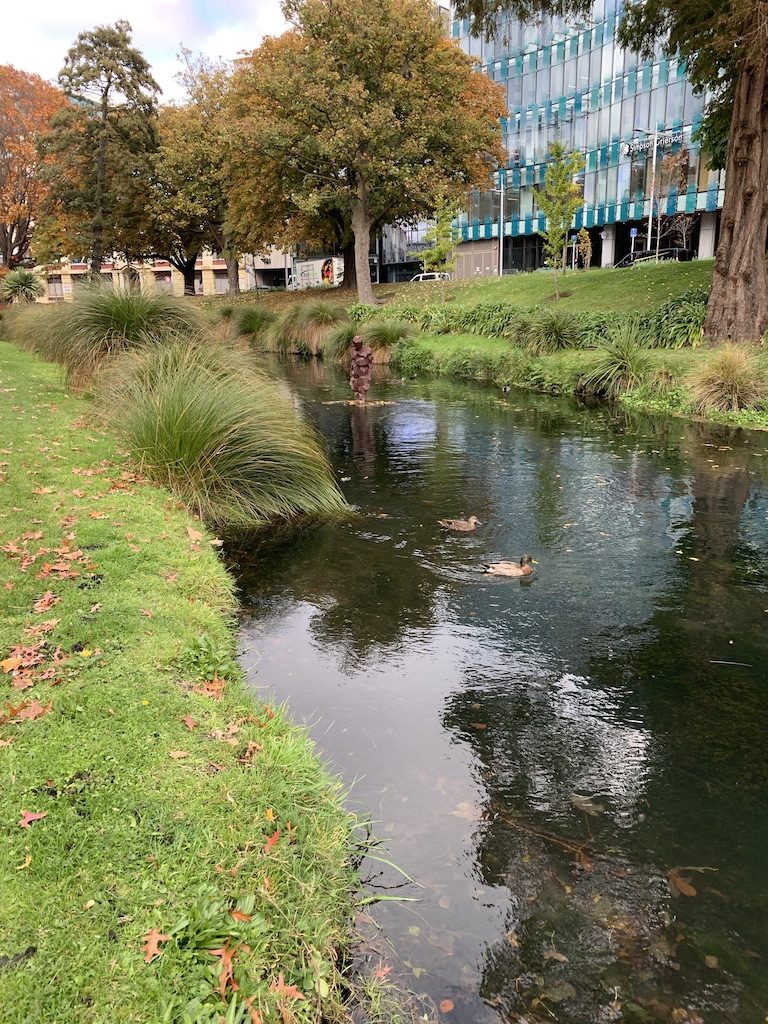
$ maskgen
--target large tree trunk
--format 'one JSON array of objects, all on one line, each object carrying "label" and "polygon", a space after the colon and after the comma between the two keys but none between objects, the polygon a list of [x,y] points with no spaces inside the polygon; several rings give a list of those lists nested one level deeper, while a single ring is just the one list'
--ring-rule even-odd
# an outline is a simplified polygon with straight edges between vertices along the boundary
[{"label": "large tree trunk", "polygon": [[344,277],[339,290],[356,290],[357,286],[357,279],[355,257],[355,241],[353,236],[348,241],[342,248],[341,253],[344,263]]},{"label": "large tree trunk", "polygon": [[237,257],[226,257],[229,292],[230,295],[240,295],[239,274],[239,262]]},{"label": "large tree trunk", "polygon": [[372,304],[374,300],[370,273],[369,252],[372,221],[368,206],[367,195],[364,185],[360,183],[351,207],[352,221],[352,231],[354,239],[358,302]]},{"label": "large tree trunk", "polygon": [[765,260],[766,237],[768,230],[768,56],[763,55],[758,61],[743,61],[738,73],[726,160],[725,199],[721,220],[721,234],[704,329],[705,338],[716,344],[732,342],[757,344],[768,326],[768,273]]},{"label": "large tree trunk", "polygon": [[191,256],[187,257],[176,256],[169,259],[171,265],[183,275],[184,281],[184,295],[195,295],[195,270],[198,253],[196,253]]}]

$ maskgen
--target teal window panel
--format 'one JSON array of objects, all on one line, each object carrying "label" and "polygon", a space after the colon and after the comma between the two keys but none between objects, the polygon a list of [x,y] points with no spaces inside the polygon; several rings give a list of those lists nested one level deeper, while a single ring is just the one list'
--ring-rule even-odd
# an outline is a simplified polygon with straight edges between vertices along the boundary
[{"label": "teal window panel", "polygon": [[592,228],[595,224],[595,217],[594,210],[591,206],[587,208],[585,222],[587,228]]},{"label": "teal window panel", "polygon": [[524,222],[525,223],[524,234],[533,234],[532,215],[527,215]]},{"label": "teal window panel", "polygon": [[472,223],[472,240],[479,240],[479,223],[477,219],[474,219]]},{"label": "teal window panel", "polygon": [[514,167],[511,172],[511,182],[514,188],[519,188],[521,183],[520,169],[518,167]]},{"label": "teal window panel", "polygon": [[537,61],[538,51],[532,51],[529,56],[529,66],[531,71],[537,70]]},{"label": "teal window panel", "polygon": [[607,206],[606,215],[606,219],[607,223],[611,224],[615,223],[616,219],[616,205],[613,203],[609,203]]},{"label": "teal window panel", "polygon": [[706,210],[709,212],[713,212],[717,210],[718,189],[716,185],[712,185],[707,191],[706,196]]},{"label": "teal window panel", "polygon": [[599,153],[599,157],[600,167],[603,168],[608,165],[608,144],[604,144],[600,146]]},{"label": "teal window panel", "polygon": [[523,60],[522,55],[516,55],[514,62],[514,72],[515,76],[519,76],[522,74]]},{"label": "teal window panel", "polygon": [[627,87],[626,89],[627,95],[634,95],[637,89],[637,71],[634,69],[629,71],[627,77]]},{"label": "teal window panel", "polygon": [[468,225],[464,224],[461,227],[461,241],[469,241],[469,232]]},{"label": "teal window panel", "polygon": [[590,48],[591,38],[591,32],[589,30],[583,31],[580,36],[580,52],[584,53],[589,52]]},{"label": "teal window panel", "polygon": [[632,204],[633,211],[632,215],[632,219],[638,220],[642,219],[643,215],[643,202],[640,200],[635,200]]},{"label": "teal window panel", "polygon": [[560,62],[564,61],[565,57],[565,41],[559,41],[556,46],[556,59]]},{"label": "teal window panel", "polygon": [[576,230],[580,230],[583,225],[583,209],[579,208],[576,212],[574,216],[574,225]]},{"label": "teal window panel", "polygon": [[551,51],[550,47],[546,47],[540,51],[541,58],[540,62],[540,66],[546,68],[550,67],[551,63]]},{"label": "teal window panel", "polygon": [[487,239],[492,237],[492,225],[490,217],[487,217],[484,222],[483,229],[483,236]]},{"label": "teal window panel", "polygon": [[695,212],[696,206],[696,187],[692,185],[687,188],[685,207],[685,212],[689,214]]},{"label": "teal window panel", "polygon": [[610,145],[609,158],[610,163],[617,163],[619,159],[619,144],[617,140]]},{"label": "teal window panel", "polygon": [[541,211],[537,215],[537,225],[536,229],[539,233],[546,229],[546,220],[545,216]]},{"label": "teal window panel", "polygon": [[595,213],[596,224],[605,224],[605,209],[603,204],[598,204]]},{"label": "teal window panel", "polygon": [[628,199],[622,199],[620,205],[619,219],[623,222],[629,220],[629,208],[630,204]]},{"label": "teal window panel", "polygon": [[574,99],[574,114],[578,114],[582,112],[582,95],[580,92],[575,94]]},{"label": "teal window panel", "polygon": [[592,88],[590,95],[590,109],[594,110],[598,108],[600,97],[600,88],[596,86]]},{"label": "teal window panel", "polygon": [[664,85],[668,82],[669,74],[669,63],[666,58],[662,58],[659,63],[659,85]]},{"label": "teal window panel", "polygon": [[501,78],[505,80],[509,78],[509,59],[505,57],[501,61],[501,66],[500,70]]},{"label": "teal window panel", "polygon": [[597,152],[594,150],[588,152],[587,156],[586,167],[588,171],[597,171]]},{"label": "teal window panel", "polygon": [[651,88],[652,72],[652,66],[650,63],[646,63],[642,66],[641,77],[641,88],[643,91],[647,91]]},{"label": "teal window panel", "polygon": [[611,12],[606,19],[605,24],[605,31],[606,37],[611,38],[614,34],[616,25],[615,15]]},{"label": "teal window panel", "polygon": [[577,56],[578,52],[578,35],[573,35],[567,40],[567,44],[568,54],[569,58]]},{"label": "teal window panel", "polygon": [[566,97],[562,96],[558,103],[558,115],[560,120],[564,120],[566,116]]},{"label": "teal window panel", "polygon": [[525,184],[531,186],[534,184],[535,179],[534,172],[535,174],[535,169],[533,165],[528,165],[525,169]]},{"label": "teal window panel", "polygon": [[454,20],[452,23],[452,37],[457,39],[460,35],[460,26],[458,21]]}]

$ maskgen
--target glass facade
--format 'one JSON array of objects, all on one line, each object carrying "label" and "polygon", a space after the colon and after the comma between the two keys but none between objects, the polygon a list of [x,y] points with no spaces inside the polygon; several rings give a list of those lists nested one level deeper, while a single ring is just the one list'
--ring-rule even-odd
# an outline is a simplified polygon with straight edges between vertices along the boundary
[{"label": "glass facade", "polygon": [[[587,21],[576,22],[544,17],[534,23],[522,23],[502,14],[494,39],[472,38],[467,20],[453,18],[450,31],[465,52],[476,58],[482,71],[505,88],[508,111],[502,122],[503,143],[508,156],[506,169],[497,174],[495,191],[471,194],[467,211],[458,218],[462,241],[498,239],[503,188],[503,238],[516,240],[505,244],[515,265],[514,252],[535,249],[522,241],[545,226],[535,198],[543,182],[547,154],[554,139],[584,155],[584,204],[574,219],[573,229],[594,229],[598,240],[610,225],[626,225],[617,235],[616,260],[629,250],[629,225],[637,225],[635,244],[645,248],[653,182],[653,214],[665,223],[676,214],[695,214],[720,210],[723,200],[722,174],[708,170],[693,134],[701,121],[704,99],[692,91],[683,61],[660,55],[649,61],[619,46],[617,36],[620,13],[614,0],[596,0]],[[653,172],[654,134],[657,140],[655,176]]]}]

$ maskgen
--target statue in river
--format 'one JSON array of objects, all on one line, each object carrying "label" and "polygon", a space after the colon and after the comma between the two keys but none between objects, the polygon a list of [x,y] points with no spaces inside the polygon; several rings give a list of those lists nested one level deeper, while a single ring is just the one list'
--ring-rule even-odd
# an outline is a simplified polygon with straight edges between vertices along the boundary
[{"label": "statue in river", "polygon": [[351,351],[351,369],[350,384],[356,401],[365,402],[367,392],[370,386],[373,362],[373,351],[363,340],[360,335],[354,335]]}]

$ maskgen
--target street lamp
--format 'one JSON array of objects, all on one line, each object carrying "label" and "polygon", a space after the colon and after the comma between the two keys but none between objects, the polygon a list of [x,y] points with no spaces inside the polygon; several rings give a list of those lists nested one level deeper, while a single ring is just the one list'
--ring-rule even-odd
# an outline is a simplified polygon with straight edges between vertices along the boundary
[{"label": "street lamp", "polygon": [[504,211],[505,189],[505,170],[499,170],[499,188],[487,190],[492,194],[498,194],[500,197],[499,222],[499,229],[498,233],[499,243],[498,270],[498,276],[503,278],[503,252],[504,230]]}]

